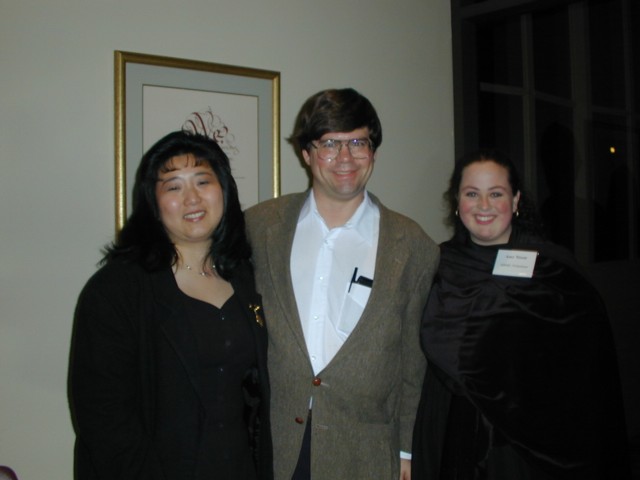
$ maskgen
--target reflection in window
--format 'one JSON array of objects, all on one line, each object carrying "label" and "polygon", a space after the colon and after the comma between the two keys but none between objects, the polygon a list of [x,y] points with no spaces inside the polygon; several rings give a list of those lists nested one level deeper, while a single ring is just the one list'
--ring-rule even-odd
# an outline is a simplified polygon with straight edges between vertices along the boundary
[{"label": "reflection in window", "polygon": [[598,209],[594,212],[594,232],[605,232],[595,236],[594,261],[605,261],[629,258],[629,228],[628,189],[629,171],[626,160],[626,150],[627,140],[625,124],[619,123],[619,118],[595,115],[592,124],[592,157],[594,161],[594,186],[593,191],[594,203]]},{"label": "reflection in window", "polygon": [[582,167],[576,164],[579,159],[576,154],[575,143],[575,137],[572,126],[572,114],[571,109],[540,101],[536,105],[537,159],[537,190],[538,206],[547,230],[554,241],[572,250],[574,244],[575,210],[583,210],[586,206],[587,200],[582,196],[578,196],[575,189],[575,170]]}]

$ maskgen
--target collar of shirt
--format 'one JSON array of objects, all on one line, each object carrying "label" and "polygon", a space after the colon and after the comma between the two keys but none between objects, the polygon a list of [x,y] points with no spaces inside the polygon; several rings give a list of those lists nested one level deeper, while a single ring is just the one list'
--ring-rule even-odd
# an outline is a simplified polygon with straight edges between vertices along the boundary
[{"label": "collar of shirt", "polygon": [[[360,235],[364,241],[371,245],[375,239],[379,217],[378,212],[378,208],[365,190],[363,200],[349,220],[343,225],[330,230],[338,231],[341,229],[352,229]],[[301,210],[298,220],[298,226],[303,223],[308,221],[315,222],[321,227],[325,238],[330,231],[319,211],[314,196],[313,191],[311,190]]]}]

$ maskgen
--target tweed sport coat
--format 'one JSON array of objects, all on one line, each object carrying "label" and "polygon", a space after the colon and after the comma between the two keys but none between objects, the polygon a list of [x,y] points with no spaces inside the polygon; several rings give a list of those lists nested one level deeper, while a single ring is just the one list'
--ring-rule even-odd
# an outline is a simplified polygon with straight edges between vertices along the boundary
[{"label": "tweed sport coat", "polygon": [[410,452],[413,426],[426,364],[419,343],[420,320],[439,258],[439,248],[415,222],[384,207],[375,196],[369,195],[380,210],[379,240],[373,286],[367,305],[357,325],[342,347],[322,372],[315,377],[309,358],[299,316],[289,268],[292,245],[299,214],[309,192],[275,198],[255,206],[246,211],[247,229],[253,249],[257,291],[262,294],[269,334],[269,359],[272,399],[272,433],[274,448],[274,479],[289,480],[295,468],[305,428],[310,397],[313,397],[311,471],[313,480],[398,480],[400,451]]}]

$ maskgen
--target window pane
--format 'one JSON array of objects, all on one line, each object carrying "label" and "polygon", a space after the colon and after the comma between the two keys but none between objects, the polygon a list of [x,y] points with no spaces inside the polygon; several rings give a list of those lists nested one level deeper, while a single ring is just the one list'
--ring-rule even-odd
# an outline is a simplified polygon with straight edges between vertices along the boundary
[{"label": "window pane", "polygon": [[535,90],[567,98],[571,97],[570,69],[569,32],[567,7],[535,13],[532,18]]},{"label": "window pane", "polygon": [[575,194],[575,140],[572,128],[572,112],[570,108],[554,105],[547,102],[537,101],[536,106],[537,160],[536,164],[537,172],[537,200],[539,209],[551,240],[574,250],[574,208],[584,208],[584,199],[578,200]]},{"label": "window pane", "polygon": [[523,172],[523,119],[523,111],[521,97],[484,92],[479,94],[479,115],[478,122],[480,147],[491,148],[497,148],[511,157],[517,165],[519,171]]},{"label": "window pane", "polygon": [[593,213],[594,227],[594,232],[600,232],[595,238],[594,261],[603,261],[629,258],[629,252],[629,191],[628,187],[629,175],[626,158],[627,152],[627,136],[624,121],[616,117],[601,115],[595,115],[591,127],[592,132],[591,161],[593,168],[593,195],[594,209]]},{"label": "window pane", "polygon": [[591,74],[592,102],[598,106],[624,108],[625,102],[623,28],[620,0],[590,0],[589,5],[589,14]]},{"label": "window pane", "polygon": [[517,16],[498,23],[479,24],[476,33],[477,63],[479,81],[489,83],[517,86],[522,86],[522,64],[520,22]]}]

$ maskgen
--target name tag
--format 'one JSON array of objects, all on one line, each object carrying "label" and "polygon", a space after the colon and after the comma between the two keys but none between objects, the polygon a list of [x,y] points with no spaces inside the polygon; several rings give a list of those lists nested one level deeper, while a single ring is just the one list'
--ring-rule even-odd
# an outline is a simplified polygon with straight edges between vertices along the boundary
[{"label": "name tag", "polygon": [[492,273],[495,275],[517,277],[532,278],[535,264],[538,253],[537,251],[513,250],[507,250],[499,249]]}]

